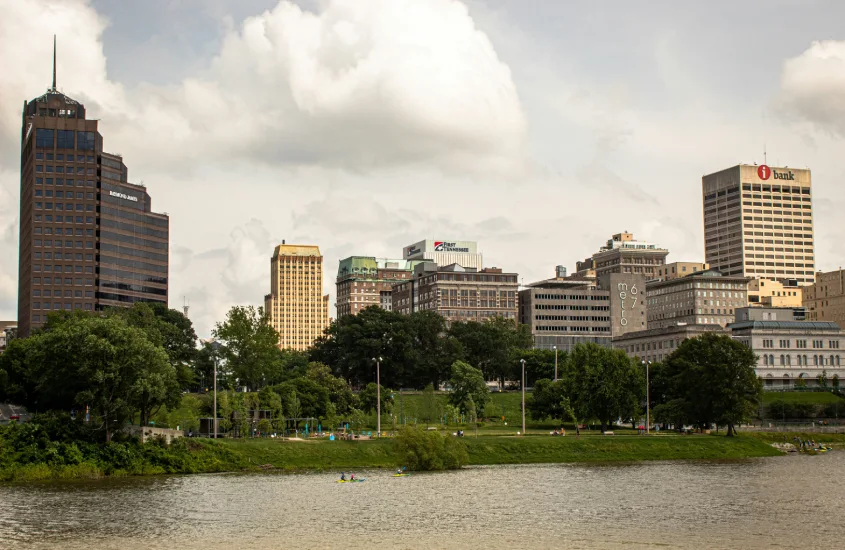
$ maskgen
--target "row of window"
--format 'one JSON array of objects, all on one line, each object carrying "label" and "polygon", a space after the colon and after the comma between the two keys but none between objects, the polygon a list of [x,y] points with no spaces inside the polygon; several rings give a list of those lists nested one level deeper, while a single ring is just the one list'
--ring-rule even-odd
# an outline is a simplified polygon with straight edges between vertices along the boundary
[{"label": "row of window", "polygon": [[582,321],[605,322],[609,322],[611,317],[597,316],[571,316],[549,315],[535,315],[534,318],[538,321]]},{"label": "row of window", "polygon": [[59,165],[54,166],[52,165],[35,165],[35,173],[44,173],[69,174],[86,175],[93,176],[96,171],[92,168],[86,168],[82,166],[76,166],[75,169],[71,166],[66,167]]},{"label": "row of window", "polygon": [[[95,157],[91,155],[76,155],[76,157],[72,154],[66,154],[60,153],[54,154],[49,152],[45,153],[40,151],[35,153],[36,160],[58,161],[75,162],[95,162]],[[105,165],[105,160],[103,162]]]},{"label": "row of window", "polygon": [[39,189],[34,189],[34,197],[55,198],[62,198],[82,200],[94,200],[95,196],[93,192],[87,192],[87,193],[79,191],[75,193],[75,196],[73,191],[67,191],[67,192],[59,190],[54,191],[50,189],[45,190]]},{"label": "row of window", "polygon": [[84,180],[80,179],[76,180],[72,179],[54,178],[49,177],[45,178],[39,177],[35,177],[36,185],[50,185],[72,187],[86,187],[92,188],[96,186],[94,180]]},{"label": "row of window", "polygon": [[96,133],[88,131],[59,130],[36,128],[35,145],[38,148],[78,149],[81,150],[95,150]]},{"label": "row of window", "polygon": [[[68,228],[56,227],[48,227],[42,228],[37,226],[34,230],[35,234],[40,235],[43,233],[45,235],[73,236],[74,234],[74,229],[69,227]],[[83,236],[94,237],[94,229],[85,229],[83,234],[83,228],[76,228],[75,231],[76,236]],[[51,219],[46,221],[52,221]]]},{"label": "row of window", "polygon": [[[817,349],[824,349],[824,339],[816,339],[811,341],[812,348]],[[782,339],[778,341],[779,343],[779,348],[787,349],[791,348],[791,340],[787,339]],[[828,347],[831,349],[839,349],[840,341],[838,340],[828,340]],[[763,348],[774,348],[774,339],[763,339]],[[801,340],[796,340],[796,348],[807,349],[807,342],[806,338]]]},{"label": "row of window", "polygon": [[[33,252],[33,259],[36,260],[68,260],[83,261],[83,254],[78,253],[44,252],[42,257],[42,252]],[[85,261],[93,261],[93,254],[85,254],[84,257]]]},{"label": "row of window", "polygon": [[[828,357],[821,355],[814,355],[810,358],[806,355],[797,355],[797,366],[841,366],[840,355],[831,355]],[[776,366],[774,354],[763,354],[762,358],[763,362],[763,366]],[[782,354],[780,357],[779,366],[792,366],[792,361],[791,356]]]}]

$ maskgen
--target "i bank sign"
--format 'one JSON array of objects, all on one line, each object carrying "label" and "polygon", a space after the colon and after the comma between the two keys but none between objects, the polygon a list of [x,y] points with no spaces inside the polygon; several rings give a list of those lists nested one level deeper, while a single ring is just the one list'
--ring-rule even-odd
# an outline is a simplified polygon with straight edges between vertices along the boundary
[{"label": "i bank sign", "polygon": [[469,252],[469,248],[465,247],[458,247],[456,242],[442,242],[434,241],[434,252]]},{"label": "i bank sign", "polygon": [[778,172],[772,169],[766,165],[759,165],[757,171],[758,177],[763,180],[768,180],[771,176],[775,179],[786,180],[795,180],[793,171],[789,171],[786,173],[782,172]]}]

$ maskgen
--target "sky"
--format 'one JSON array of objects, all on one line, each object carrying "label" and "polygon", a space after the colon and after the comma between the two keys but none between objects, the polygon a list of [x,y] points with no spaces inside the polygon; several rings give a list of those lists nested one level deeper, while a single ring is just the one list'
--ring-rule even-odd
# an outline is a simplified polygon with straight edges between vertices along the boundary
[{"label": "sky", "polygon": [[701,176],[738,164],[768,161],[771,166],[810,167],[813,176],[817,268],[829,271],[845,264],[841,239],[845,201],[845,2],[784,0],[687,2],[444,0],[145,0],[0,0],[0,319],[16,319],[19,209],[21,107],[51,85],[52,34],[58,35],[58,88],[86,105],[88,116],[99,119],[105,150],[123,155],[131,181],[146,185],[156,211],[170,214],[170,307],[181,308],[186,301],[199,336],[206,338],[232,305],[261,305],[270,285],[270,256],[279,243],[318,244],[325,258],[324,288],[334,302],[337,261],[351,255],[400,257],[403,246],[425,239],[478,241],[486,264],[518,273],[524,283],[553,276],[557,264],[573,269],[576,261],[592,255],[612,234],[626,231],[670,250],[668,261],[704,261]]}]

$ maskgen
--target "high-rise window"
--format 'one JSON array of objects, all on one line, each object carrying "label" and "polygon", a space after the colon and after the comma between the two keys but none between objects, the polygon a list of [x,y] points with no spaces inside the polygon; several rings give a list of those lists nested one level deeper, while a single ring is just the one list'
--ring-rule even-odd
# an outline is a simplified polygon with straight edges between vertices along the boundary
[{"label": "high-rise window", "polygon": [[56,147],[59,149],[74,149],[74,130],[57,130],[57,134]]},{"label": "high-rise window", "polygon": [[78,138],[77,143],[77,148],[81,150],[95,150],[95,132],[85,131],[77,131]]},{"label": "high-rise window", "polygon": [[52,148],[54,143],[54,131],[51,129],[47,129],[37,128],[36,131],[36,147]]}]

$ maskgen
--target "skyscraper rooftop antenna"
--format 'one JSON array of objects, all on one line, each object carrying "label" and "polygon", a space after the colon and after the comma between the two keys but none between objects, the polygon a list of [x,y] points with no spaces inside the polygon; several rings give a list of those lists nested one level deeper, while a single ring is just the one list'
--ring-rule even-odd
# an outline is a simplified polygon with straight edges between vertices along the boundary
[{"label": "skyscraper rooftop antenna", "polygon": [[53,63],[52,84],[51,91],[56,91],[56,36],[54,33]]},{"label": "skyscraper rooftop antenna", "polygon": [[764,165],[767,165],[767,158],[766,145],[764,142]]}]

